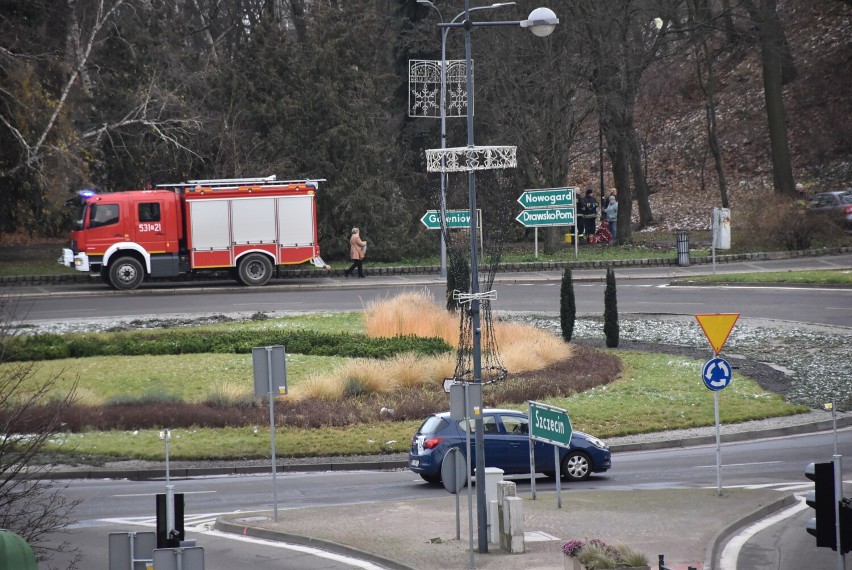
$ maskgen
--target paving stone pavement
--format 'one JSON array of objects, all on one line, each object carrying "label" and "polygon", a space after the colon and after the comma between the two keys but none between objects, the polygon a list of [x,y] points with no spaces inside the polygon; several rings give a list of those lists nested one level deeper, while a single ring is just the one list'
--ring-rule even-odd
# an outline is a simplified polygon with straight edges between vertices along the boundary
[{"label": "paving stone pavement", "polygon": [[[647,555],[652,568],[657,568],[658,554],[664,554],[667,566],[673,570],[703,569],[718,536],[767,511],[774,511],[792,499],[789,493],[770,490],[731,489],[718,496],[715,489],[688,489],[596,491],[562,491],[562,508],[557,508],[556,492],[538,492],[536,500],[531,500],[528,485],[519,485],[518,494],[523,500],[525,540],[525,553],[508,554],[492,543],[487,554],[473,556],[476,568],[510,570],[538,570],[563,568],[562,546],[566,540],[599,538],[610,544],[624,544]],[[451,496],[392,503],[370,504],[279,511],[279,523],[273,521],[270,513],[229,515],[216,522],[218,530],[288,541],[345,553],[375,562],[386,568],[429,570],[444,568],[467,568],[469,564],[469,541],[466,494],[462,492],[460,540],[456,540],[455,498]],[[478,543],[475,527],[473,539],[474,548]]]}]

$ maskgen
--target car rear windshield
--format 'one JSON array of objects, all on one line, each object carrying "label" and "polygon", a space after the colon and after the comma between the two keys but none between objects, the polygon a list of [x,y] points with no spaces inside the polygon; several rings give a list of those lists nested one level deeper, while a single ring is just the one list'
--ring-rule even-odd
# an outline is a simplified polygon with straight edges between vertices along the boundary
[{"label": "car rear windshield", "polygon": [[433,434],[438,432],[445,428],[448,424],[446,421],[437,416],[429,416],[424,422],[419,429],[419,433],[424,434]]},{"label": "car rear windshield", "polygon": [[848,192],[839,195],[840,200],[841,204],[852,204],[852,192]]}]

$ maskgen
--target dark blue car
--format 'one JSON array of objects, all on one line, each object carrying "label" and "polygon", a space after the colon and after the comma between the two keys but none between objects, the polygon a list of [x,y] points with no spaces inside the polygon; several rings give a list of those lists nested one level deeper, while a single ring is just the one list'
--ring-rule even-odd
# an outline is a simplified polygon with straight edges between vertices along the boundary
[{"label": "dark blue car", "polygon": [[[486,467],[498,467],[506,474],[529,474],[530,469],[529,436],[529,421],[526,413],[505,409],[486,409],[482,411]],[[431,484],[441,482],[441,468],[443,460],[450,448],[458,447],[464,456],[466,449],[466,422],[452,420],[448,411],[431,415],[425,420],[413,437],[409,454],[409,468]],[[582,432],[573,431],[569,448],[559,448],[561,478],[577,481],[587,479],[591,473],[606,472],[611,466],[611,456],[609,448],[602,440]],[[536,472],[555,477],[553,445],[535,441]],[[471,435],[472,468],[476,468],[473,422],[470,419]]]}]

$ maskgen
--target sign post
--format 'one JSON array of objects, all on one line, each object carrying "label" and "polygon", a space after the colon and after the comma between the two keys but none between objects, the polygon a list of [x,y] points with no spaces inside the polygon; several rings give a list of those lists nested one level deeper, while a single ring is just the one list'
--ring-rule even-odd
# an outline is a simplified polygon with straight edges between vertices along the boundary
[{"label": "sign post", "polygon": [[553,445],[556,482],[557,508],[562,508],[561,495],[561,467],[559,459],[559,447],[569,448],[573,431],[569,416],[566,410],[534,401],[528,401],[529,413],[530,476],[532,499],[535,500],[535,458],[534,449],[535,441],[539,441]]},{"label": "sign post", "polygon": [[732,369],[730,364],[718,356],[740,314],[736,313],[726,313],[722,314],[699,314],[695,316],[705,335],[713,348],[715,357],[707,361],[702,368],[702,380],[707,388],[714,392],[714,413],[716,432],[717,481],[717,495],[722,496],[721,463],[721,453],[719,407],[719,392],[730,384],[732,377]]},{"label": "sign post", "polygon": [[[472,488],[471,474],[472,470],[471,455],[471,443],[470,434],[474,424],[474,420],[481,415],[482,407],[482,383],[458,382],[453,379],[444,379],[444,391],[450,394],[450,416],[453,421],[463,421],[465,426],[466,458],[466,475],[468,510],[469,544],[469,567],[474,569],[473,514]],[[458,494],[456,490],[457,504],[457,540],[459,537],[459,525]],[[442,465],[442,479],[444,474]]]},{"label": "sign post", "polygon": [[270,429],[271,439],[271,462],[272,476],[274,521],[279,523],[277,493],[277,466],[275,437],[274,406],[275,395],[287,395],[286,355],[284,346],[278,345],[277,346],[253,347],[252,352],[255,394],[258,397],[267,397],[269,401]]}]

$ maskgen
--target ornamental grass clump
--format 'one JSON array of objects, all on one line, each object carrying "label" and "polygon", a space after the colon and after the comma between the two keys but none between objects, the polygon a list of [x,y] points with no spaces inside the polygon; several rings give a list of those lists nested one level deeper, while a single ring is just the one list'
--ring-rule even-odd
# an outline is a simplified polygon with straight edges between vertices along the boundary
[{"label": "ornamental grass clump", "polygon": [[645,555],[624,545],[612,546],[598,539],[592,539],[587,541],[577,540],[572,540],[565,543],[561,549],[566,556],[575,557],[588,570],[604,570],[643,567],[649,567],[649,561]]}]

